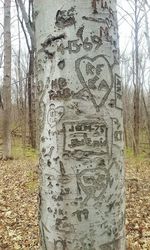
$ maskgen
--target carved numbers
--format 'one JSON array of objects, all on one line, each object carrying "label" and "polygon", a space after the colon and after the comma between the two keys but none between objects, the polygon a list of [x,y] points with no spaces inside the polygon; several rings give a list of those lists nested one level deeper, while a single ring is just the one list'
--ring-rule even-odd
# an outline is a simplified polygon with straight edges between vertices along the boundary
[{"label": "carved numbers", "polygon": [[100,121],[94,121],[88,122],[90,121],[76,122],[65,122],[63,125],[65,133],[64,142],[64,151],[67,152],[75,153],[79,150],[90,154],[90,153],[95,154],[107,154],[108,150],[108,129],[106,123],[102,120]]},{"label": "carved numbers", "polygon": [[82,47],[85,51],[90,51],[94,48],[96,50],[98,50],[102,44],[102,42],[101,37],[95,35],[91,35],[90,38],[86,37],[83,42],[78,39],[74,40],[72,40],[68,41],[68,45],[69,46],[65,47],[61,44],[58,48],[58,52],[59,50],[63,55],[65,50],[68,50],[69,54],[75,53],[79,53]]}]

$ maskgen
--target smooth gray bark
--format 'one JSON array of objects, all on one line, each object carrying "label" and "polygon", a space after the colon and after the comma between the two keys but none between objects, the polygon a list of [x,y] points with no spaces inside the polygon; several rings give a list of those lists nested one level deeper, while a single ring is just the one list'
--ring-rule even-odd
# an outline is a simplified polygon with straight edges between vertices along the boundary
[{"label": "smooth gray bark", "polygon": [[41,133],[40,156],[41,183],[39,216],[42,239],[42,249],[55,250],[125,250],[124,217],[125,202],[124,197],[124,176],[123,143],[122,96],[122,88],[119,70],[119,59],[118,36],[116,9],[116,1],[68,0],[45,1],[35,0],[37,55],[37,70],[40,111],[40,127]]}]

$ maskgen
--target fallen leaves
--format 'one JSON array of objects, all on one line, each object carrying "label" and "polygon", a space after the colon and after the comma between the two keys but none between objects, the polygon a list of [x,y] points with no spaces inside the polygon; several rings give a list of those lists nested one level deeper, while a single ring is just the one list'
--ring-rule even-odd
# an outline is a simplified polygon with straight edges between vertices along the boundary
[{"label": "fallen leaves", "polygon": [[[36,165],[35,161],[15,160],[14,161],[0,162],[0,177],[1,175],[0,184],[0,218],[1,222],[0,231],[0,250],[15,250],[19,249],[20,250],[39,249],[38,236],[37,206],[37,186],[38,188],[37,175],[34,166]],[[31,184],[33,179],[34,185]],[[35,178],[36,180],[36,186],[35,183]]]},{"label": "fallen leaves", "polygon": [[[39,248],[38,214],[38,205],[37,201],[38,185],[37,167],[36,162],[29,160],[16,160],[4,162],[0,161],[0,219],[1,223],[0,228],[0,250],[38,250]],[[129,160],[127,161],[126,176],[126,196],[127,200],[126,213],[126,228],[127,250],[150,250],[150,160],[144,160],[133,162]]]},{"label": "fallen leaves", "polygon": [[150,250],[150,159],[145,160],[133,161],[127,161],[126,176],[126,227],[127,249],[130,250],[139,250],[143,249],[146,250]]}]

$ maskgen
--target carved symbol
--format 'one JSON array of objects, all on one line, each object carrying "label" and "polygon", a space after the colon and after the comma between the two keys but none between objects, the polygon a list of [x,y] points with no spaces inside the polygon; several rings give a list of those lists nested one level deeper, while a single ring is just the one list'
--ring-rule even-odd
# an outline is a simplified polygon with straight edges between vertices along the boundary
[{"label": "carved symbol", "polygon": [[103,159],[101,159],[97,165],[97,167],[93,169],[86,169],[77,174],[77,181],[82,190],[85,194],[86,196],[83,202],[83,206],[84,204],[85,206],[90,199],[94,199],[95,201],[99,200],[105,191],[109,182],[109,170],[106,169],[105,163]]},{"label": "carved symbol", "polygon": [[75,10],[73,7],[68,10],[58,10],[56,16],[56,21],[55,25],[60,28],[64,28],[75,24],[76,20],[75,22],[75,18],[74,16],[75,12],[74,14]]},{"label": "carved symbol", "polygon": [[111,67],[108,61],[103,55],[100,55],[93,58],[92,58],[85,56],[76,60],[75,65],[76,71],[81,84],[82,84],[84,92],[86,89],[90,96],[90,98],[93,104],[97,111],[101,110],[100,109],[105,103],[112,89],[113,85],[113,75]]},{"label": "carved symbol", "polygon": [[55,107],[55,105],[53,104],[51,104],[48,112],[47,121],[48,119],[48,124],[49,124],[51,128],[55,126],[56,122],[60,121],[61,117],[62,118],[64,114],[64,107],[62,106]]},{"label": "carved symbol", "polygon": [[112,118],[112,123],[113,129],[112,133],[114,134],[112,134],[113,144],[114,145],[120,148],[120,142],[122,142],[123,138],[123,134],[122,127],[120,123],[117,118]]},{"label": "carved symbol", "polygon": [[66,217],[65,217],[62,219],[57,218],[56,221],[56,230],[60,231],[58,232],[63,232],[67,234],[70,233],[74,233],[75,232],[74,225],[65,221],[66,219]]},{"label": "carved symbol", "polygon": [[77,215],[78,221],[80,221],[81,223],[82,219],[82,214],[85,220],[87,220],[89,215],[89,211],[86,209],[82,209],[84,210],[78,210],[73,213],[73,215]]},{"label": "carved symbol", "polygon": [[66,240],[58,239],[59,240],[54,240],[54,250],[66,250],[67,245]]},{"label": "carved symbol", "polygon": [[122,88],[122,84],[121,77],[119,75],[115,74],[115,93],[116,107],[117,108],[122,110],[122,90],[123,92]]}]

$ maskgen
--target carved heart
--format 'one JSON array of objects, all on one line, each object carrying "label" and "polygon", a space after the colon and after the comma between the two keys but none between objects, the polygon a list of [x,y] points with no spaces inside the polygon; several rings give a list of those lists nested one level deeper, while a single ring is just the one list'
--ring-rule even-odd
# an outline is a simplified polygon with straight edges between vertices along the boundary
[{"label": "carved heart", "polygon": [[112,89],[113,85],[113,75],[111,67],[109,61],[102,55],[100,55],[93,58],[92,58],[85,56],[81,58],[77,59],[76,63],[75,64],[77,74],[81,84],[82,84],[83,88],[87,90],[89,92],[91,100],[97,111],[101,110],[100,109],[105,103]]},{"label": "carved heart", "polygon": [[47,116],[48,122],[51,128],[55,126],[56,122],[60,121],[61,117],[62,118],[64,114],[64,107],[62,106],[55,107],[55,105],[53,104],[51,104],[48,112],[48,118]]}]

